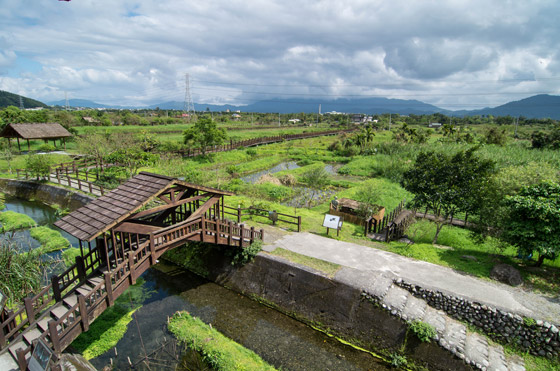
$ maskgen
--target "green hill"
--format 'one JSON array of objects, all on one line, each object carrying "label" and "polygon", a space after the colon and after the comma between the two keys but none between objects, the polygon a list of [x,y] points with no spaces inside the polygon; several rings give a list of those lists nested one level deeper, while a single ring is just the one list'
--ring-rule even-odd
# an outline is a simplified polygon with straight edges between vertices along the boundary
[{"label": "green hill", "polygon": [[[0,109],[5,108],[9,106],[13,106],[20,107],[20,95],[0,90]],[[44,103],[27,97],[22,97],[24,108],[30,108],[41,107],[45,108],[49,107]]]}]

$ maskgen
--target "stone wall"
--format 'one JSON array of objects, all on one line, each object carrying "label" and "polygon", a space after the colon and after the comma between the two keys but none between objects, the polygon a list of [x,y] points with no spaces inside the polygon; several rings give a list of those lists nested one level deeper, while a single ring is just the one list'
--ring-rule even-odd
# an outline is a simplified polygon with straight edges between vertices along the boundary
[{"label": "stone wall", "polygon": [[452,317],[467,322],[480,329],[493,339],[503,343],[515,344],[534,355],[551,357],[557,357],[560,353],[560,336],[558,327],[550,323],[538,320],[529,319],[475,302],[471,302],[464,299],[448,295],[441,292],[423,288],[398,279],[393,282],[408,291],[413,295],[424,300],[435,309],[442,310]]},{"label": "stone wall", "polygon": [[72,211],[80,207],[93,200],[95,198],[75,192],[75,190],[70,190],[57,186],[49,185],[36,182],[0,178],[0,190],[5,193],[16,197],[29,200],[33,199],[48,204],[54,204],[59,205],[63,208],[67,208]]}]

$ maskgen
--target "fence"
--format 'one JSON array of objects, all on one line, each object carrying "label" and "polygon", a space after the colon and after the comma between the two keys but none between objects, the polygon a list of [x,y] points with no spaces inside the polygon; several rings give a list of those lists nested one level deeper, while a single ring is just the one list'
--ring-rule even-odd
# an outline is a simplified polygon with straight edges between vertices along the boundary
[{"label": "fence", "polygon": [[403,200],[399,204],[392,212],[383,217],[383,219],[379,221],[373,218],[369,218],[366,222],[365,229],[365,235],[374,234],[381,234],[382,241],[389,242],[402,237],[407,228],[412,224],[416,216],[416,210],[405,210],[404,207],[407,200]]},{"label": "fence", "polygon": [[[351,132],[356,130],[355,128],[351,129],[312,132],[297,134],[288,134],[250,139],[238,141],[231,140],[229,144],[219,145],[212,146],[204,151],[204,153],[220,152],[232,150],[243,147],[247,147],[267,144],[279,142],[286,140],[293,140],[302,139],[320,136],[334,135]],[[202,149],[187,149],[185,150],[174,151],[186,157],[193,157],[203,154]]]},{"label": "fence", "polygon": [[[114,166],[114,164],[108,164],[100,163],[94,159],[86,159],[82,160],[61,163],[49,168],[48,180],[52,182],[78,189],[85,192],[98,195],[104,195],[106,190],[100,185],[95,184],[92,180],[93,176],[90,173],[90,169],[95,168],[95,181],[98,177],[98,170]],[[16,169],[16,174],[18,178],[30,179],[34,176],[26,169]]]},{"label": "fence", "polygon": [[389,223],[393,222],[397,216],[401,213],[404,207],[406,200],[402,200],[399,204],[391,213],[387,214],[379,221],[373,218],[366,219],[365,230],[365,234],[366,236],[371,233],[381,233],[385,229],[386,229]]},{"label": "fence", "polygon": [[265,218],[272,221],[272,225],[276,225],[277,222],[281,222],[297,226],[297,232],[301,232],[301,216],[296,216],[258,208],[251,207],[247,208],[236,208],[222,205],[222,213],[228,215],[236,217],[237,223],[241,222],[243,216],[255,216]]}]

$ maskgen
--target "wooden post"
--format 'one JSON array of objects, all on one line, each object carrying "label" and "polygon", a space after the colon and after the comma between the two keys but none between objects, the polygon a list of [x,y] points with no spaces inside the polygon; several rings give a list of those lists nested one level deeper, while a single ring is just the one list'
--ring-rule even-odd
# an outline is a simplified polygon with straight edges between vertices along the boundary
[{"label": "wooden post", "polygon": [[25,352],[26,353],[24,349],[17,349],[16,352],[17,363],[19,367],[20,370],[27,370],[27,361],[25,356]]},{"label": "wooden post", "polygon": [[59,278],[57,275],[53,275],[51,278],[51,282],[53,293],[54,298],[56,302],[59,302],[61,299],[61,294],[59,284]]},{"label": "wooden post", "polygon": [[215,219],[216,223],[216,227],[215,242],[217,244],[219,244],[220,226],[220,219],[218,218]]},{"label": "wooden post", "polygon": [[298,232],[301,232],[301,216],[296,217],[298,218]]},{"label": "wooden post", "polygon": [[250,243],[251,245],[254,241],[254,228],[255,227],[251,226],[250,233]]},{"label": "wooden post", "polygon": [[81,321],[84,333],[85,331],[86,333],[89,329],[89,321],[88,316],[87,309],[84,296],[80,294],[78,297],[78,302]]},{"label": "wooden post", "polygon": [[237,223],[240,223],[241,221],[241,209],[238,205],[237,214]]},{"label": "wooden post", "polygon": [[128,255],[129,273],[130,277],[129,275],[130,284],[133,285],[136,283],[135,273],[133,252],[131,250]]},{"label": "wooden post", "polygon": [[111,274],[105,271],[104,276],[105,286],[107,294],[107,304],[109,307],[113,305],[114,301],[112,283],[111,278]]},{"label": "wooden post", "polygon": [[232,246],[232,223],[230,220],[228,223],[228,246]]},{"label": "wooden post", "polygon": [[260,231],[261,236],[261,240],[264,244],[264,229],[261,228]]},{"label": "wooden post", "polygon": [[[150,233],[150,249],[151,257],[150,255],[151,265],[152,265],[156,264],[156,260],[157,260],[156,254],[155,241],[153,233]],[[139,247],[139,244],[138,245]]]},{"label": "wooden post", "polygon": [[52,345],[53,349],[56,353],[60,353],[61,351],[60,340],[57,328],[57,321],[53,320],[48,321],[49,335]]},{"label": "wooden post", "polygon": [[76,256],[75,261],[78,273],[78,275],[80,283],[82,283],[85,281],[86,277],[85,267],[84,263],[83,258],[82,256]]},{"label": "wooden post", "polygon": [[202,215],[201,218],[201,240],[199,241],[204,241],[204,237],[206,233],[205,216],[206,215]]},{"label": "wooden post", "polygon": [[34,323],[35,321],[35,317],[32,299],[28,297],[24,299],[24,304],[27,317],[27,319],[30,325]]},{"label": "wooden post", "polygon": [[240,227],[240,245],[238,246],[243,247],[244,237],[244,225],[242,224],[238,227]]}]

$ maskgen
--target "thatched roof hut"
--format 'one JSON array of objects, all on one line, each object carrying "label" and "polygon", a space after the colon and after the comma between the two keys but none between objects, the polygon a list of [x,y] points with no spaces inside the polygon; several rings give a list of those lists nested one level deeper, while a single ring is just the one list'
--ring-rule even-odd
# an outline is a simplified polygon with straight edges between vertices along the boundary
[{"label": "thatched roof hut", "polygon": [[19,139],[23,139],[27,140],[29,151],[30,147],[29,140],[41,139],[46,141],[60,139],[65,143],[64,139],[73,135],[61,125],[58,123],[26,123],[24,124],[7,124],[0,133],[0,137],[8,138],[11,146],[11,140],[9,139],[16,138],[18,143],[18,148],[21,152],[20,143]]}]

